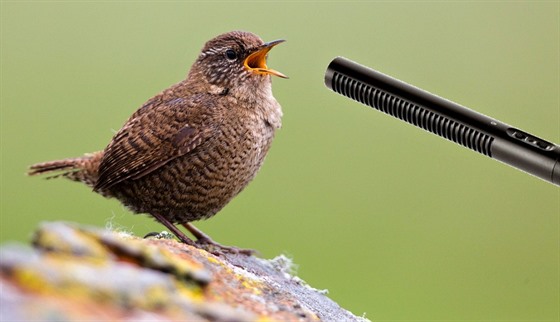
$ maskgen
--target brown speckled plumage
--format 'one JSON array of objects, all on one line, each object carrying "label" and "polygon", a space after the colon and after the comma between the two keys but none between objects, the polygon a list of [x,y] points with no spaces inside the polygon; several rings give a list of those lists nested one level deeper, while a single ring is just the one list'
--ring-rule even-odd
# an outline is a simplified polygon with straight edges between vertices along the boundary
[{"label": "brown speckled plumage", "polygon": [[32,166],[29,173],[33,175],[63,169],[62,176],[85,183],[104,196],[117,198],[135,213],[147,213],[166,220],[170,223],[184,224],[209,217],[218,212],[252,180],[261,166],[271,144],[276,129],[280,127],[282,114],[280,106],[271,93],[271,75],[284,76],[280,73],[268,68],[265,63],[266,52],[280,41],[264,44],[260,38],[248,32],[231,32],[219,36],[207,42],[185,80],[172,86],[149,100],[133,114],[104,150],[81,157],[37,164]]}]

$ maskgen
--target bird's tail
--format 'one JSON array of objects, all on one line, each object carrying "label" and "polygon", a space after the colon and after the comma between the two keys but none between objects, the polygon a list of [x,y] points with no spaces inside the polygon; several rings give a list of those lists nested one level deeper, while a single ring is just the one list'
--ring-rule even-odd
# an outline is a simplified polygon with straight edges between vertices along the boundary
[{"label": "bird's tail", "polygon": [[99,165],[103,155],[103,151],[99,151],[91,154],[87,154],[81,157],[38,163],[30,166],[27,174],[31,176],[46,174],[52,174],[46,178],[48,179],[61,177],[65,177],[71,180],[82,182],[89,186],[93,187],[97,181]]}]

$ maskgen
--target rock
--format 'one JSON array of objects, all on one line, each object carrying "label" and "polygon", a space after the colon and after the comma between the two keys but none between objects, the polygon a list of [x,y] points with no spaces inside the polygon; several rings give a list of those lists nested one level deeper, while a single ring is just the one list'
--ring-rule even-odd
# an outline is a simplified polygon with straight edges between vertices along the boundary
[{"label": "rock", "polygon": [[142,239],[126,234],[68,223],[55,222],[42,224],[33,236],[33,247],[16,244],[8,244],[0,247],[0,280],[2,287],[0,294],[0,316],[2,321],[19,321],[24,320],[47,321],[98,320],[125,321],[266,321],[366,321],[365,318],[354,316],[326,297],[325,292],[316,290],[291,273],[292,261],[282,255],[270,260],[239,254],[224,253],[217,256],[201,249],[180,243],[172,239]]}]

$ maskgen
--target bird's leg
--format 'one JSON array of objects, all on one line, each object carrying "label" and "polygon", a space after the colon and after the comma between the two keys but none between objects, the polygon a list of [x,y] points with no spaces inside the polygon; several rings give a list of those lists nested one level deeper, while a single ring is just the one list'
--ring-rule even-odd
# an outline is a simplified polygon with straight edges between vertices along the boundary
[{"label": "bird's leg", "polygon": [[196,244],[174,225],[164,217],[159,214],[155,213],[150,214],[158,221],[170,230],[180,241],[184,243],[192,246],[196,246]]},{"label": "bird's leg", "polygon": [[[220,250],[232,253],[237,253],[244,254],[250,256],[256,253],[256,251],[251,249],[242,249],[232,246],[225,246],[218,243],[211,239],[211,237],[201,231],[189,223],[183,223],[182,225],[197,239],[196,243],[200,245],[208,245],[213,247],[211,248],[216,248]],[[211,252],[217,254],[213,251],[209,251]]]}]

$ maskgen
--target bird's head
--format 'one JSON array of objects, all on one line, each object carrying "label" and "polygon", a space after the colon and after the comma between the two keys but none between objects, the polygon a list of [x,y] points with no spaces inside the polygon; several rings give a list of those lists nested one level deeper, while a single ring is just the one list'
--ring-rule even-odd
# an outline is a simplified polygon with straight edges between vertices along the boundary
[{"label": "bird's head", "polygon": [[202,78],[209,84],[230,90],[242,89],[249,90],[252,88],[262,86],[262,84],[270,84],[271,75],[277,76],[283,78],[288,78],[283,73],[267,67],[267,54],[276,45],[283,42],[285,40],[278,40],[265,43],[263,40],[254,34],[242,31],[234,31],[217,36],[206,43],[191,70],[189,77]]}]

